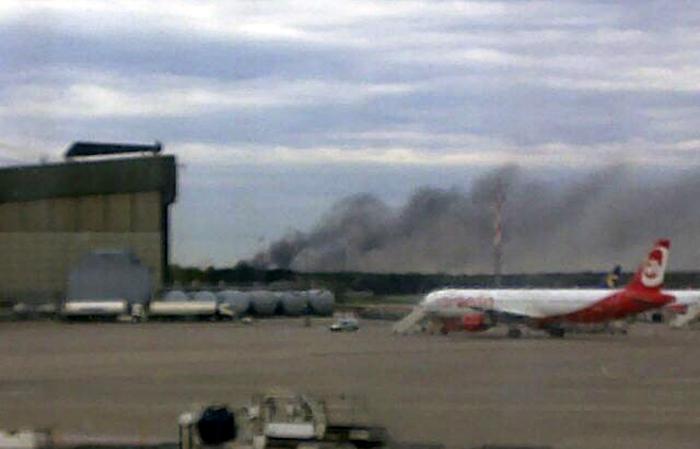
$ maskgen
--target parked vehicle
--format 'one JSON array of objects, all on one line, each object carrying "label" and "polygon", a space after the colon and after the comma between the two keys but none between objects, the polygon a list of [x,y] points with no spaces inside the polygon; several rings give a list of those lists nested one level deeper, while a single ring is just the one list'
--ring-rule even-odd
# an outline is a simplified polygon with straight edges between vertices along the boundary
[{"label": "parked vehicle", "polygon": [[359,323],[357,319],[352,317],[344,317],[339,319],[330,326],[330,331],[335,332],[350,332],[359,330]]}]

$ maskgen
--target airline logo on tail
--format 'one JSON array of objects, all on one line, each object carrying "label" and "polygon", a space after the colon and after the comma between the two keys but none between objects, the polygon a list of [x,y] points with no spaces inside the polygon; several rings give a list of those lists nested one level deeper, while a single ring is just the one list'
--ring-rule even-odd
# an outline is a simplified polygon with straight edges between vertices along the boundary
[{"label": "airline logo on tail", "polygon": [[663,284],[665,271],[668,259],[670,244],[669,240],[658,240],[654,248],[649,254],[646,260],[640,268],[641,276],[641,282],[644,287],[651,288],[658,288]]}]

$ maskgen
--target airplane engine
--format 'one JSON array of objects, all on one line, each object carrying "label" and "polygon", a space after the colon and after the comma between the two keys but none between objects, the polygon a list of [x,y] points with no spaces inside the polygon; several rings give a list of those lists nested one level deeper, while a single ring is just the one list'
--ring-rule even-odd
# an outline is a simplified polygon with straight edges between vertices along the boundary
[{"label": "airplane engine", "polygon": [[476,332],[483,331],[491,327],[488,318],[484,314],[478,313],[468,314],[462,317],[462,325],[464,330],[470,332]]}]

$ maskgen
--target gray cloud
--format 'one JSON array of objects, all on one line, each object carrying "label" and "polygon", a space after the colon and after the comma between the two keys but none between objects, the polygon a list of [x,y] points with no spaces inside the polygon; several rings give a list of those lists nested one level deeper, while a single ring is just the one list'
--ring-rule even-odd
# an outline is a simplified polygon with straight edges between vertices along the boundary
[{"label": "gray cloud", "polygon": [[[694,2],[628,1],[575,1],[375,2],[360,0],[339,4],[278,2],[168,1],[81,2],[60,0],[31,3],[9,0],[0,6],[0,132],[10,147],[0,147],[0,163],[33,162],[45,153],[57,158],[70,141],[80,139],[142,141],[160,140],[200,177],[212,179],[205,188],[184,175],[181,191],[196,190],[199,203],[182,193],[185,206],[220,205],[229,188],[216,166],[240,175],[254,166],[256,191],[235,193],[270,202],[269,210],[248,199],[244,204],[289,226],[262,220],[240,221],[241,207],[234,216],[212,206],[209,221],[224,233],[246,236],[230,250],[221,249],[204,231],[208,225],[178,212],[175,238],[177,261],[227,261],[254,252],[259,245],[258,229],[269,239],[291,227],[310,226],[333,201],[373,184],[369,192],[396,205],[398,190],[405,196],[426,181],[440,190],[455,184],[467,189],[469,182],[450,177],[415,175],[433,170],[461,170],[469,175],[512,161],[530,170],[543,169],[549,177],[621,162],[630,166],[676,170],[700,165],[700,8]],[[336,183],[338,173],[345,177],[342,190],[306,181],[312,170],[333,172],[337,177],[318,176],[326,182]],[[293,200],[280,194],[275,180],[277,170],[287,171],[285,186],[305,186]],[[364,172],[382,172],[380,183]]]}]

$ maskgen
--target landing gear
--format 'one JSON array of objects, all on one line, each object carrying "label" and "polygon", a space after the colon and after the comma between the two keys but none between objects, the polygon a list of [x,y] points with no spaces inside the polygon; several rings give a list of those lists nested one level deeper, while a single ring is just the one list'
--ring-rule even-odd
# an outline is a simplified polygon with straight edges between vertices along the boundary
[{"label": "landing gear", "polygon": [[555,338],[563,338],[565,335],[565,329],[561,328],[550,328],[548,331],[550,337]]},{"label": "landing gear", "polygon": [[516,339],[521,337],[522,335],[522,331],[520,328],[514,327],[510,327],[507,334],[508,338],[511,338]]}]

